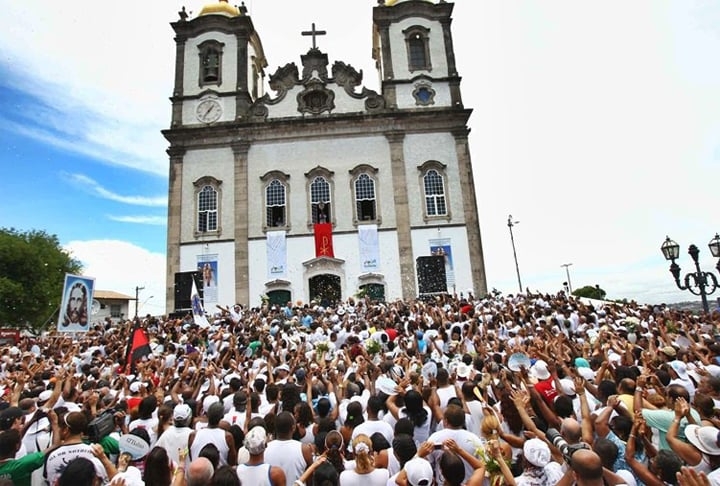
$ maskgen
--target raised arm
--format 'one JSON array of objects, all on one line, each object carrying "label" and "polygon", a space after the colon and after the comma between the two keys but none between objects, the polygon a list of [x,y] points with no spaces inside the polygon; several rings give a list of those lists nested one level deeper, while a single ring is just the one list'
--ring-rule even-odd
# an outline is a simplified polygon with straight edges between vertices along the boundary
[{"label": "raised arm", "polygon": [[680,423],[683,417],[690,415],[690,407],[686,401],[682,398],[678,398],[675,403],[675,416],[666,433],[666,440],[673,451],[686,463],[691,466],[697,466],[702,460],[702,453],[692,445],[679,439],[678,435]]}]

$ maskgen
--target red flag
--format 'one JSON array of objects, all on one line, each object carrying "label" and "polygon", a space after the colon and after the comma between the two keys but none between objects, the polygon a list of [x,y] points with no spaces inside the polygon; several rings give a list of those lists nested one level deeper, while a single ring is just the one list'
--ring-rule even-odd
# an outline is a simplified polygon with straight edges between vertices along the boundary
[{"label": "red flag", "polygon": [[126,355],[126,373],[135,373],[135,363],[151,353],[151,350],[147,336],[144,330],[136,323],[131,332]]},{"label": "red flag", "polygon": [[330,257],[334,257],[332,238],[332,223],[320,223],[314,225],[314,233],[315,243],[316,257],[325,256]]}]

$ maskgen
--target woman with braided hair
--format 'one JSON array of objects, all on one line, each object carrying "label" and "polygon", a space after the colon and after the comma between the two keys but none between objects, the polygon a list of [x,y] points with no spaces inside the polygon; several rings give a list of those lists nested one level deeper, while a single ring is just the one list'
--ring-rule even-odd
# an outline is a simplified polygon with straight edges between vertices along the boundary
[{"label": "woman with braided hair", "polygon": [[389,478],[388,470],[374,467],[374,456],[372,450],[372,443],[368,435],[360,434],[352,441],[352,448],[355,458],[355,470],[344,470],[340,476],[340,483],[344,486],[385,486]]}]

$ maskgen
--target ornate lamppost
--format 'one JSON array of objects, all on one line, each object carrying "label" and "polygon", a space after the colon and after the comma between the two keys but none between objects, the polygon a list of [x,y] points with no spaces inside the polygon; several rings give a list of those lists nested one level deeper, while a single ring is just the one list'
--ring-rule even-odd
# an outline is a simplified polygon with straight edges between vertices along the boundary
[{"label": "ornate lamppost", "polygon": [[[718,280],[714,274],[710,272],[705,272],[700,269],[699,260],[699,250],[696,245],[692,244],[689,246],[688,253],[691,257],[695,265],[695,272],[687,273],[681,283],[680,277],[681,269],[675,261],[679,256],[679,245],[668,237],[666,239],[662,245],[661,250],[666,260],[671,261],[670,270],[678,288],[682,290],[688,290],[693,294],[701,297],[703,308],[706,313],[709,312],[709,308],[707,296],[713,294],[719,285]],[[714,258],[720,258],[720,236],[716,233],[715,237],[707,244]],[[720,259],[716,267],[720,273]]]}]

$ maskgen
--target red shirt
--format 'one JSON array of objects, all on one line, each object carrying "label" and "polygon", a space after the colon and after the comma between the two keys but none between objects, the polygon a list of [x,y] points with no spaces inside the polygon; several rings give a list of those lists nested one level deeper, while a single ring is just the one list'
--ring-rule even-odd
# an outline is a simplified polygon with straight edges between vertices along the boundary
[{"label": "red shirt", "polygon": [[393,341],[396,339],[398,335],[398,331],[396,329],[392,328],[388,328],[384,330],[388,336],[389,341]]},{"label": "red shirt", "polygon": [[548,406],[552,407],[554,402],[558,395],[558,394],[554,387],[554,381],[552,377],[546,380],[540,381],[534,385],[535,390],[540,394]]}]

